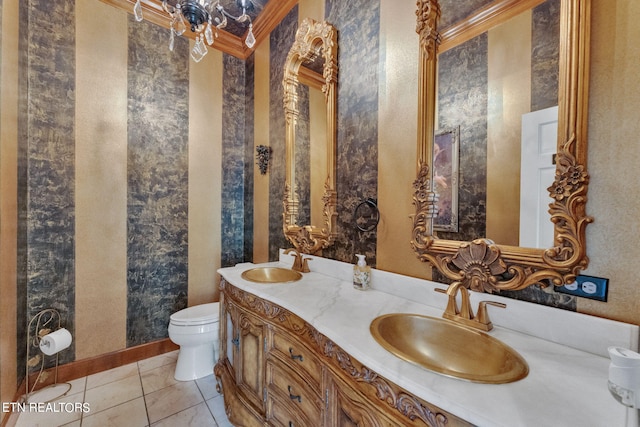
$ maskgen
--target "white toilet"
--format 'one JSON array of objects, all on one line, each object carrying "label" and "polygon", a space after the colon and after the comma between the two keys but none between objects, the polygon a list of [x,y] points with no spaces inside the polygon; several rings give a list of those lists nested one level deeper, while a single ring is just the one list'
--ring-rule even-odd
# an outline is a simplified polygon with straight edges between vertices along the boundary
[{"label": "white toilet", "polygon": [[204,377],[212,374],[214,365],[218,359],[219,349],[219,302],[193,306],[179,311],[171,315],[168,330],[170,340],[180,347],[174,378],[179,381],[188,381]]}]

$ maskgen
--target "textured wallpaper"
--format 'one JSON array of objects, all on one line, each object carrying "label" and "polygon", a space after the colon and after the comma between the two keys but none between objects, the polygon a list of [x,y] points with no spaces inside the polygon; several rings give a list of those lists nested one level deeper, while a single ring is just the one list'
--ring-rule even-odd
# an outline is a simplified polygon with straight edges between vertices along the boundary
[{"label": "textured wallpaper", "polygon": [[356,228],[354,213],[357,206],[367,198],[377,199],[378,167],[378,102],[380,1],[347,1],[327,0],[325,8],[326,20],[337,28],[339,44],[338,55],[339,80],[338,91],[337,160],[337,226],[338,236],[334,245],[323,252],[325,256],[342,261],[352,263],[356,261],[355,253],[365,254],[369,265],[376,266],[376,231],[362,232]]},{"label": "textured wallpaper", "polygon": [[284,74],[284,66],[288,52],[294,41],[298,20],[298,8],[296,5],[273,31],[270,36],[270,73],[269,138],[272,151],[272,159],[269,168],[269,260],[278,260],[278,249],[293,246],[285,239],[283,231],[283,205],[285,174],[285,119],[283,103],[283,90],[282,81]]},{"label": "textured wallpaper", "polygon": [[[18,334],[25,333],[28,321],[42,309],[53,308],[59,310],[68,329],[74,333],[75,288],[74,249],[74,168],[75,90],[75,33],[68,28],[74,28],[74,3],[30,0],[20,3],[20,19],[22,24],[39,25],[57,32],[59,36],[53,39],[48,31],[29,31],[26,25],[20,25],[21,72],[20,77],[19,159],[18,164],[19,210],[18,289],[24,289],[26,293],[18,297],[18,304],[27,304],[18,308],[18,316],[24,320],[18,322]],[[70,349],[61,355],[62,362],[74,359],[74,344]],[[19,378],[23,378],[24,358],[19,357]],[[19,345],[19,355],[24,355],[24,345]]]},{"label": "textured wallpaper", "polygon": [[187,306],[188,214],[188,57],[189,42],[178,37],[173,53],[166,48],[166,30],[146,22],[139,23],[129,16],[128,115],[128,202],[127,294],[127,347],[166,337],[169,317],[172,313]]},{"label": "textured wallpaper", "polygon": [[224,69],[223,73],[223,123],[222,136],[223,140],[222,153],[223,158],[222,185],[222,258],[221,263],[222,267],[231,266],[251,258],[253,235],[253,164],[252,160],[253,138],[253,59],[246,62],[225,54],[223,58]]},{"label": "textured wallpaper", "polygon": [[532,24],[532,50],[531,54],[532,68],[531,111],[535,111],[558,105],[559,42],[560,20],[560,0],[548,0],[533,9]]},{"label": "textured wallpaper", "polygon": [[458,219],[459,229],[458,233],[439,232],[438,237],[445,239],[467,241],[486,235],[486,190],[488,81],[488,39],[485,33],[465,43],[440,54],[438,70],[438,129],[459,127],[460,131],[459,177],[458,194]]}]

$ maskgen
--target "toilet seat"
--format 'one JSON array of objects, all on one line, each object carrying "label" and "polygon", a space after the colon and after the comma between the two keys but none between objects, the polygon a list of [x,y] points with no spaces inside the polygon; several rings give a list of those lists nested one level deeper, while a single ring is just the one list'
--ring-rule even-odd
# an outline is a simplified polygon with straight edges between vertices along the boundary
[{"label": "toilet seat", "polygon": [[219,322],[219,303],[213,303],[203,304],[194,306],[178,311],[170,316],[170,324],[177,326],[196,326]]}]

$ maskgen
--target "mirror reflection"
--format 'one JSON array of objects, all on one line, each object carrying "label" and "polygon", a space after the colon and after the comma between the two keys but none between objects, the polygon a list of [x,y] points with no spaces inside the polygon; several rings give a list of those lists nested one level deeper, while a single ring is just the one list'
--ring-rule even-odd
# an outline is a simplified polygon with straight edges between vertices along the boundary
[{"label": "mirror reflection", "polygon": [[[589,179],[586,165],[589,64],[589,0],[530,0],[490,2],[459,23],[439,32],[440,6],[438,0],[418,0],[417,27],[420,44],[418,106],[417,176],[413,184],[412,247],[419,259],[434,267],[448,280],[477,291],[492,292],[506,290],[520,290],[535,284],[558,285],[571,282],[589,263],[586,251],[586,226],[593,220],[585,213]],[[459,216],[460,228],[466,240],[456,240],[436,230],[433,219],[437,217],[438,199],[434,182],[440,173],[434,170],[434,137],[438,126],[460,127],[460,145],[479,139],[469,138],[470,128],[482,135],[482,146],[469,157],[461,147],[459,198],[473,194],[473,174],[477,172],[476,186],[484,184],[484,203],[477,201],[469,207],[470,213]],[[554,85],[546,83],[537,88],[535,67],[538,58],[547,55],[532,35],[531,49],[513,48],[488,49],[495,41],[519,37],[494,33],[493,28],[524,12],[532,13],[531,22],[542,22],[543,28],[552,21],[547,18],[536,20],[536,7],[542,4],[559,6],[559,39],[557,51],[557,75],[557,91],[547,90]],[[537,187],[546,190],[543,204],[521,207],[520,194],[533,191],[519,189],[520,171],[516,174],[521,156],[506,155],[511,150],[498,145],[509,139],[517,141],[523,129],[512,131],[526,114],[548,107],[533,101],[540,92],[557,94],[557,120],[540,119],[539,131],[549,138],[537,148],[545,164]],[[521,211],[534,212],[546,204],[553,230],[553,242],[548,244],[551,233],[537,232],[541,239],[539,243],[523,244],[518,232],[517,243],[494,242],[497,233],[511,228],[508,219],[499,216],[492,229],[493,213],[489,187],[497,181],[511,185],[503,193],[504,199],[495,198],[501,206],[499,214],[518,211],[517,222]],[[445,69],[446,52],[468,41],[485,45],[486,58],[480,60],[463,50],[449,67],[464,67],[484,71],[449,84],[444,80],[438,82],[441,88],[437,90],[438,62]],[[447,102],[458,104],[451,115],[458,114],[460,123],[443,123],[450,115],[444,113],[445,105],[438,107],[436,92],[453,94]],[[486,217],[482,225],[484,232],[472,232],[462,222],[464,217],[480,217],[484,211]],[[512,74],[510,70],[520,68],[511,61],[524,51],[532,65]],[[486,106],[483,114],[468,108],[463,101]],[[530,99],[516,102],[515,92],[529,93]],[[490,73],[489,63],[506,64],[507,74],[501,67]],[[534,77],[529,84],[519,73],[529,71]],[[494,130],[493,122],[517,123]],[[521,37],[526,39],[528,31],[534,34],[535,25],[529,25]],[[516,242],[513,231],[504,240]],[[554,70],[555,66],[543,61],[542,65]],[[534,163],[525,153],[525,164]],[[461,4],[448,0],[448,7]],[[550,185],[545,175],[554,177]],[[464,90],[458,91],[456,85],[464,86]],[[537,223],[548,223],[541,217]],[[485,90],[479,90],[474,85],[481,85]],[[555,75],[547,71],[542,76]],[[507,118],[516,115],[515,122]]]},{"label": "mirror reflection", "polygon": [[[551,200],[547,188],[553,184],[555,168],[553,161],[557,144],[557,121],[560,0],[547,0],[515,16],[500,21],[483,33],[459,44],[443,43],[438,54],[436,140],[443,131],[459,130],[459,160],[451,157],[443,162],[438,144],[434,145],[434,188],[440,196],[438,217],[434,219],[434,228],[439,238],[466,241],[486,237],[499,244],[527,247],[547,248],[553,246],[553,226],[547,209]],[[449,182],[449,176],[459,168],[459,182]]]},{"label": "mirror reflection", "polygon": [[298,116],[296,122],[295,160],[296,182],[300,202],[297,220],[297,224],[321,224],[323,220],[323,202],[324,186],[327,175],[327,108],[325,96],[321,89],[324,83],[322,75],[324,60],[319,56],[314,62],[307,61],[300,66],[298,77],[299,81],[298,90]]},{"label": "mirror reflection", "polygon": [[320,23],[308,18],[303,20],[297,32],[295,41],[287,57],[283,79],[286,126],[286,165],[283,228],[284,234],[297,250],[303,253],[318,254],[325,248],[332,244],[335,238],[336,206],[335,175],[337,83],[337,34],[334,27],[325,22]]}]

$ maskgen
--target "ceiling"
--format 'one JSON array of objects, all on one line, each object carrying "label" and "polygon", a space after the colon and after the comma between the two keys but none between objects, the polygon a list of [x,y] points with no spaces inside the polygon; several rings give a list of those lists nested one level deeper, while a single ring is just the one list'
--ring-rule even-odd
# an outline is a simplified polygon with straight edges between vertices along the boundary
[{"label": "ceiling", "polygon": [[[251,17],[253,25],[253,32],[256,39],[255,49],[270,33],[296,4],[299,0],[244,0],[252,5],[247,10],[247,14]],[[246,59],[253,51],[243,43],[248,28],[229,19],[227,27],[223,30],[219,30],[219,36],[211,47],[241,59]],[[145,20],[169,29],[169,18],[162,8],[162,0],[142,0],[143,14]],[[132,15],[136,0],[100,0],[103,2],[126,11]],[[238,16],[242,14],[242,8],[238,6],[238,0],[220,0],[220,4],[233,16]],[[183,36],[191,39],[195,39],[195,34],[190,31],[186,31]],[[175,0],[168,2],[175,4]]]}]

